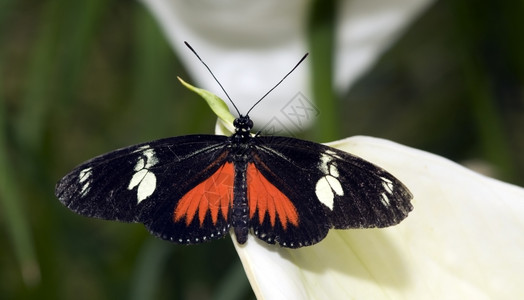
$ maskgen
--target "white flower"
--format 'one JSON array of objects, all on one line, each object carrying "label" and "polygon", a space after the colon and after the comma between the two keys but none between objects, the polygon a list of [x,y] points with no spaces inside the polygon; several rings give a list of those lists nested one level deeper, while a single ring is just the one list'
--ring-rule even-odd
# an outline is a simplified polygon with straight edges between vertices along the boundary
[{"label": "white flower", "polygon": [[402,181],[412,191],[414,209],[406,219],[398,225],[386,229],[332,230],[322,242],[313,246],[293,250],[269,246],[252,237],[242,246],[235,244],[257,296],[261,299],[499,299],[518,299],[524,297],[524,274],[524,189],[482,176],[441,157],[384,140],[359,136],[335,142],[330,145],[357,155],[386,169]]}]

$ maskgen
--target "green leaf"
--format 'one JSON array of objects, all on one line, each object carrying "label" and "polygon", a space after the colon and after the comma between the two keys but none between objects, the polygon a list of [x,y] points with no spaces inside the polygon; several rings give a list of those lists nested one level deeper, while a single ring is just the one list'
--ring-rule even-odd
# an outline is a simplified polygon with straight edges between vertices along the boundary
[{"label": "green leaf", "polygon": [[222,120],[227,123],[232,124],[235,118],[231,113],[227,105],[221,98],[206,90],[194,87],[183,80],[179,77],[177,77],[180,82],[187,88],[201,96],[205,100],[216,115]]}]

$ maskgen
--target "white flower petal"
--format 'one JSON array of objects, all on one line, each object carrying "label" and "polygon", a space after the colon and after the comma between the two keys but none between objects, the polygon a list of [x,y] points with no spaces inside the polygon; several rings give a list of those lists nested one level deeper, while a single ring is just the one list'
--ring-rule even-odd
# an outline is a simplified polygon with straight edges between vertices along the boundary
[{"label": "white flower petal", "polygon": [[358,155],[388,170],[408,186],[414,195],[414,211],[400,224],[386,229],[332,230],[324,241],[314,246],[292,250],[268,246],[251,237],[245,246],[235,244],[257,297],[268,299],[378,299],[382,298],[395,299],[515,299],[524,297],[523,281],[524,253],[524,189],[482,176],[441,157],[383,140],[366,137],[354,137],[330,144],[336,147]]},{"label": "white flower petal", "polygon": [[345,92],[354,81],[372,65],[381,53],[387,49],[400,35],[406,26],[434,1],[430,0],[392,0],[388,1],[374,0],[355,0],[353,1],[341,1],[337,30],[336,60],[335,69],[335,84],[338,92]]},{"label": "white flower petal", "polygon": [[[294,0],[290,1],[242,1],[236,0],[215,2],[198,0],[192,1],[166,0],[141,0],[157,18],[177,53],[200,87],[214,92],[225,99],[224,95],[208,72],[182,42],[187,41],[195,48],[217,76],[241,112],[244,113],[288,72],[307,51],[304,27],[306,20],[309,1]],[[310,99],[308,61],[300,65],[300,69],[286,80],[286,88],[275,89],[260,106],[249,115],[260,125],[269,120],[266,116],[272,116],[296,95],[300,92]],[[283,117],[282,122],[288,121]]]}]

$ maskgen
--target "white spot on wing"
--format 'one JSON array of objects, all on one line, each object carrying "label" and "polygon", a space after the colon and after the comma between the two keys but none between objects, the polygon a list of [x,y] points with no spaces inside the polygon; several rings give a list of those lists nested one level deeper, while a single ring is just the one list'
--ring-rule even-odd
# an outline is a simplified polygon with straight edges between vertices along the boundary
[{"label": "white spot on wing", "polygon": [[144,169],[143,169],[141,170],[140,170],[134,174],[128,186],[128,190],[130,190],[134,188],[140,184],[142,180],[149,171]]},{"label": "white spot on wing", "polygon": [[146,156],[147,159],[146,166],[144,167],[148,168],[158,163],[158,160],[153,149],[149,148],[143,152],[143,155]]},{"label": "white spot on wing", "polygon": [[333,211],[334,203],[334,199],[335,195],[341,196],[345,195],[341,184],[338,179],[339,175],[339,172],[335,162],[333,160],[334,152],[329,150],[320,155],[320,162],[318,166],[321,172],[325,174],[325,176],[321,177],[317,183],[315,188],[315,192],[318,199],[329,208]]},{"label": "white spot on wing", "polygon": [[382,193],[381,196],[381,202],[387,207],[391,206],[390,205],[389,199],[387,195],[384,193]]},{"label": "white spot on wing", "polygon": [[151,172],[147,172],[147,173],[142,180],[139,186],[137,191],[137,195],[138,203],[139,203],[143,200],[152,195],[156,188],[156,176]]},{"label": "white spot on wing", "polygon": [[333,190],[332,190],[326,175],[326,177],[322,177],[317,183],[315,188],[315,192],[318,199],[320,201],[333,211],[334,199],[334,195]]},{"label": "white spot on wing", "polygon": [[320,157],[320,162],[319,167],[321,171],[325,174],[329,174],[328,165],[331,160],[331,158],[327,155],[324,153],[322,153]]},{"label": "white spot on wing", "polygon": [[92,172],[92,168],[90,167],[87,168],[82,170],[79,174],[79,182],[85,182],[91,176]]},{"label": "white spot on wing", "polygon": [[340,181],[336,178],[331,176],[327,176],[325,177],[330,185],[331,189],[339,196],[343,196],[344,194]]},{"label": "white spot on wing", "polygon": [[339,174],[337,166],[333,163],[334,164],[330,165],[329,172],[329,174],[333,176],[338,178],[339,176]]},{"label": "white spot on wing", "polygon": [[87,168],[82,170],[79,174],[79,182],[81,185],[80,196],[83,197],[88,193],[91,187],[91,184],[92,168],[90,167]]},{"label": "white spot on wing", "polygon": [[136,171],[142,170],[145,166],[145,163],[143,158],[140,158],[137,162],[134,168],[135,172]]},{"label": "white spot on wing", "polygon": [[393,194],[393,189],[394,187],[392,181],[384,177],[381,177],[382,181],[382,184],[384,188],[389,194]]},{"label": "white spot on wing", "polygon": [[143,152],[148,149],[151,149],[149,145],[145,145],[143,146],[138,148],[132,153]]},{"label": "white spot on wing", "polygon": [[328,175],[321,178],[317,183],[315,188],[315,192],[318,199],[332,210],[333,210],[335,194],[342,197],[344,193],[341,185],[339,180],[332,176]]},{"label": "white spot on wing", "polygon": [[[142,156],[138,159],[134,169],[137,172],[133,174],[128,186],[128,190],[131,190],[137,187],[137,203],[139,203],[147,198],[153,194],[156,188],[157,179],[155,174],[148,169],[158,163],[158,160],[153,149],[149,148],[149,146],[144,146],[138,149],[142,151]],[[139,152],[138,150],[135,152]]]}]

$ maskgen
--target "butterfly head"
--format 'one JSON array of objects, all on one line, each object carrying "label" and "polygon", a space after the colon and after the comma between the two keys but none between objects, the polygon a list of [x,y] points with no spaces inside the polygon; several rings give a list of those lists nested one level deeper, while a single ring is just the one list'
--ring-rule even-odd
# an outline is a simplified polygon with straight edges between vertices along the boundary
[{"label": "butterfly head", "polygon": [[235,128],[235,135],[238,135],[244,137],[248,137],[253,126],[253,121],[246,115],[247,116],[240,115],[239,117],[234,120],[233,124]]}]

